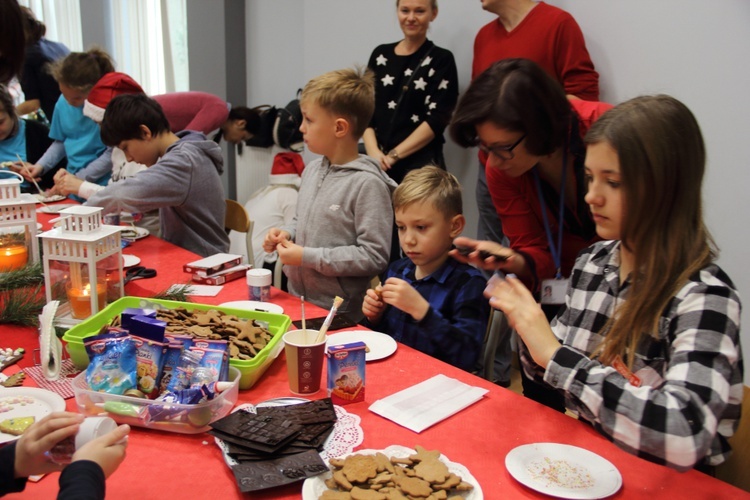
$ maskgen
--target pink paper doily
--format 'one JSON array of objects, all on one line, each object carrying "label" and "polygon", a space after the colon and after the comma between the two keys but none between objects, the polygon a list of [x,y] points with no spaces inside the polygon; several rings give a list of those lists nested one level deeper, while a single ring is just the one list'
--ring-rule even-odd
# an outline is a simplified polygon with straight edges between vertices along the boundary
[{"label": "pink paper doily", "polygon": [[[344,409],[338,405],[334,405],[337,418],[333,431],[324,444],[324,448],[320,453],[321,458],[326,461],[330,458],[334,458],[344,456],[352,453],[353,449],[362,443],[364,436],[363,431],[360,425],[361,419],[358,415],[349,413]],[[217,445],[222,451],[225,461],[230,468],[238,463],[227,454],[227,449],[224,442],[220,439],[215,437],[215,441]],[[251,404],[248,403],[239,405],[232,410],[234,412],[241,409],[250,412],[255,413],[255,406]],[[306,401],[298,397],[300,403]]]}]

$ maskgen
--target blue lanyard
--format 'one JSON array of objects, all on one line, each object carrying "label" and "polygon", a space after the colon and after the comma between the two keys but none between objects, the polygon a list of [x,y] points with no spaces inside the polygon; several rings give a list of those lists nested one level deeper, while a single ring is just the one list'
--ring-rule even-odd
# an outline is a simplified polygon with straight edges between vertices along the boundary
[{"label": "blue lanyard", "polygon": [[539,200],[540,201],[544,225],[550,251],[556,270],[556,279],[562,279],[561,264],[561,259],[563,232],[565,203],[565,192],[567,165],[567,140],[563,148],[562,178],[559,196],[560,198],[558,224],[558,235],[557,246],[554,242],[550,225],[548,220],[546,203],[544,199],[538,172],[535,166],[533,172]]}]

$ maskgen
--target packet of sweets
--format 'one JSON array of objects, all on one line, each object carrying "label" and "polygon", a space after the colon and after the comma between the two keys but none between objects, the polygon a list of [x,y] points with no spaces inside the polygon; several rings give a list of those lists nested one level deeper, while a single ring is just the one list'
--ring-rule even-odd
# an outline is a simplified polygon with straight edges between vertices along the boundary
[{"label": "packet of sweets", "polygon": [[86,380],[90,388],[95,391],[116,394],[122,394],[126,391],[136,387],[136,347],[131,337],[125,333],[105,333],[86,339],[84,345],[90,361],[86,371]]},{"label": "packet of sweets", "polygon": [[162,371],[160,378],[159,393],[165,392],[170,381],[178,365],[183,349],[183,344],[175,342],[170,342],[166,348],[166,353],[164,356],[164,361]]},{"label": "packet of sweets", "polygon": [[188,335],[182,335],[166,333],[165,336],[165,341],[168,341],[170,343],[179,343],[186,349],[193,345],[194,340],[192,336]]},{"label": "packet of sweets", "polygon": [[165,354],[167,350],[167,343],[153,341],[145,338],[130,335],[136,347],[136,357],[137,363],[136,374],[137,387],[148,399],[154,399],[159,395],[160,379],[165,359]]},{"label": "packet of sweets", "polygon": [[[199,367],[208,369],[211,374],[211,381],[219,381],[225,362],[226,354],[225,350],[202,348],[193,346],[188,349],[192,352],[199,353],[201,357],[200,358]],[[211,382],[206,380],[202,380],[201,383]]]},{"label": "packet of sweets", "polygon": [[[224,353],[220,372],[217,380],[226,381],[229,377],[228,369],[229,367],[229,343],[225,340],[194,340],[192,346],[188,347],[196,347],[205,349],[218,350],[223,351]],[[204,363],[200,366],[206,366]]]}]

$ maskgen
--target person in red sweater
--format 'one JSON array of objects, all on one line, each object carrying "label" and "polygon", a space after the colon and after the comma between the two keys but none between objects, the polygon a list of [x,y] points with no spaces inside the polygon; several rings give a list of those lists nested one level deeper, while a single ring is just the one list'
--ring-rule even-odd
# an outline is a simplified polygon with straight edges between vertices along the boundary
[{"label": "person in red sweater", "polygon": [[[454,141],[464,147],[479,146],[486,160],[486,174],[489,191],[509,242],[508,247],[493,241],[481,241],[459,236],[454,245],[471,249],[468,258],[453,250],[454,257],[464,262],[470,262],[483,268],[515,274],[532,292],[538,292],[542,285],[550,286],[552,292],[546,306],[550,315],[555,313],[564,297],[566,279],[569,275],[578,252],[595,241],[597,237],[588,205],[584,202],[585,188],[583,136],[592,122],[612,106],[607,104],[567,99],[564,89],[538,65],[527,59],[506,59],[493,64],[474,80],[460,100],[449,129]],[[482,257],[481,250],[498,256]],[[562,409],[562,400],[554,406]]]},{"label": "person in red sweater", "polygon": [[[598,75],[589,56],[581,30],[570,14],[556,7],[530,0],[482,0],[482,9],[497,15],[495,19],[481,28],[475,37],[472,70],[472,79],[476,78],[493,63],[508,58],[525,58],[536,62],[553,78],[563,86],[568,97],[597,101],[599,93]],[[479,216],[478,227],[478,239],[490,240],[507,245],[502,225],[490,195],[484,170],[487,157],[480,154],[480,169],[478,173],[475,194]],[[512,351],[510,344],[510,334],[500,338],[495,363],[495,378],[500,385],[509,386]]]},{"label": "person in red sweater", "polygon": [[564,86],[566,94],[584,100],[597,101],[599,97],[599,76],[588,53],[580,27],[569,13],[543,2],[535,2],[531,0],[482,0],[482,9],[495,14],[499,17],[482,27],[475,37],[472,70],[472,80],[495,62],[507,58],[525,58],[533,60],[557,81]]}]

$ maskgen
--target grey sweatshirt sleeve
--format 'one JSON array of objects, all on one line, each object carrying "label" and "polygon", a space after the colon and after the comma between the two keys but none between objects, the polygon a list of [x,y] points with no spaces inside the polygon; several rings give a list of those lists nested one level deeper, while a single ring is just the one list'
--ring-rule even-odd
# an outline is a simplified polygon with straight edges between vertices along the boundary
[{"label": "grey sweatshirt sleeve", "polygon": [[188,192],[188,186],[191,178],[183,169],[168,165],[161,161],[152,167],[141,172],[137,175],[109,185],[92,195],[87,201],[86,205],[103,207],[105,214],[117,211],[145,212],[169,206],[178,206],[183,204]]},{"label": "grey sweatshirt sleeve", "polygon": [[79,178],[91,182],[96,182],[100,179],[111,173],[112,169],[112,162],[111,158],[112,152],[112,147],[107,147],[105,151],[96,159],[74,174]]},{"label": "grey sweatshirt sleeve", "polygon": [[38,160],[37,164],[43,167],[43,173],[46,173],[61,161],[66,155],[63,143],[60,141],[54,141],[48,148],[41,158]]}]

